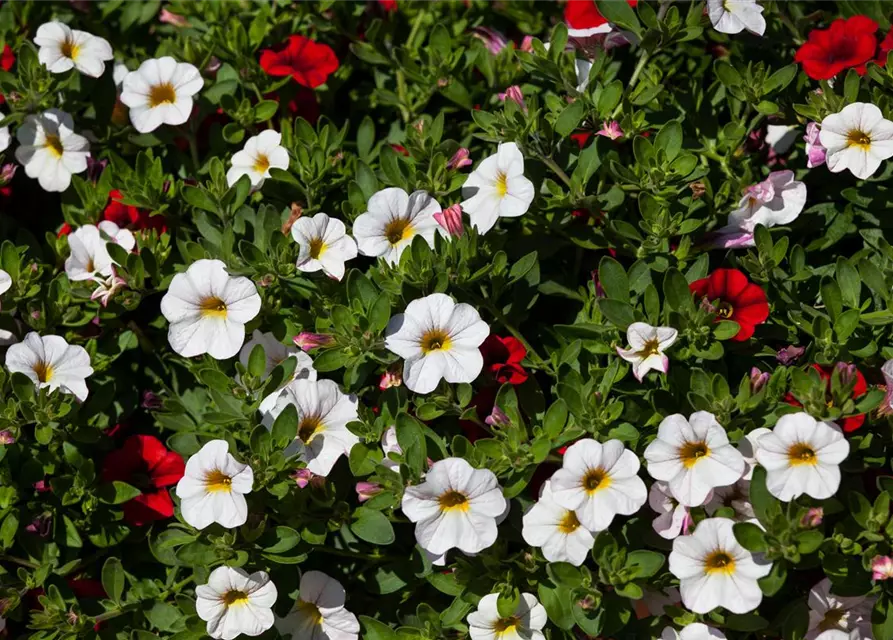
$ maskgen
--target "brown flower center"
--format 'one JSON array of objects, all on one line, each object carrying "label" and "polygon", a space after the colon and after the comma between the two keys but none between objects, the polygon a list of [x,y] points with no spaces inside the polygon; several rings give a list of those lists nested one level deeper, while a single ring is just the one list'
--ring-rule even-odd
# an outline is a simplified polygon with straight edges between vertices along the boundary
[{"label": "brown flower center", "polygon": [[153,85],[150,89],[149,96],[149,107],[152,108],[165,104],[174,104],[176,101],[176,92],[172,84],[168,82],[157,85]]},{"label": "brown flower center", "polygon": [[223,599],[224,603],[228,606],[235,606],[247,604],[249,600],[246,592],[235,590],[225,592]]},{"label": "brown flower center", "polygon": [[718,573],[723,573],[727,575],[734,573],[735,567],[735,561],[733,557],[723,550],[716,550],[708,555],[705,559],[704,564],[704,571],[709,574]]},{"label": "brown flower center", "polygon": [[439,506],[441,511],[446,511],[459,510],[464,512],[468,511],[470,504],[466,495],[458,491],[450,490],[441,495],[438,499]]},{"label": "brown flower center", "polygon": [[299,425],[298,432],[298,436],[305,445],[309,444],[323,429],[322,421],[320,416],[307,416],[302,419]]},{"label": "brown flower center", "polygon": [[847,146],[854,146],[858,147],[864,151],[866,151],[870,148],[872,141],[871,137],[866,133],[859,130],[853,130],[848,133],[847,140]]},{"label": "brown flower center", "polygon": [[391,245],[396,245],[402,241],[407,239],[413,235],[414,231],[410,221],[404,218],[395,218],[386,224],[384,231],[384,235]]},{"label": "brown flower center", "polygon": [[612,481],[610,475],[602,467],[593,469],[589,469],[584,476],[582,482],[583,488],[591,495],[610,486]]},{"label": "brown flower center", "polygon": [[806,465],[813,466],[817,464],[817,457],[814,449],[806,443],[798,443],[791,446],[788,450],[789,463],[793,466],[799,466]]},{"label": "brown flower center", "polygon": [[45,147],[57,158],[61,158],[64,153],[64,148],[58,134],[46,134]]},{"label": "brown flower center", "polygon": [[687,442],[679,448],[679,457],[686,468],[691,468],[698,462],[710,454],[710,450],[704,441],[700,442]]},{"label": "brown flower center", "polygon": [[232,489],[232,478],[217,469],[205,473],[205,486],[207,491],[212,493],[221,492],[231,493]]},{"label": "brown flower center", "polygon": [[441,329],[433,329],[424,333],[420,341],[422,352],[426,355],[434,351],[448,351],[451,346],[451,340],[448,333]]},{"label": "brown flower center", "polygon": [[227,307],[225,302],[216,296],[210,296],[203,299],[200,304],[200,312],[202,316],[220,318],[225,318],[227,314]]}]

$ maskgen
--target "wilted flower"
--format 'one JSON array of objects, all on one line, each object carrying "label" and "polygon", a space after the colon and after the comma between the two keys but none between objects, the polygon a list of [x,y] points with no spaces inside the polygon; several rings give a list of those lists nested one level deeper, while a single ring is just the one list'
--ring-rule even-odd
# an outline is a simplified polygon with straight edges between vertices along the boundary
[{"label": "wilted flower", "polygon": [[334,342],[334,338],[329,335],[306,332],[302,332],[293,338],[294,344],[306,352],[316,348],[327,346]]},{"label": "wilted flower", "polygon": [[472,35],[484,42],[488,50],[494,55],[499,54],[503,49],[509,45],[508,39],[499,31],[485,26],[472,27]]},{"label": "wilted flower", "polygon": [[800,522],[801,526],[812,528],[817,527],[822,524],[824,512],[822,507],[811,507],[803,517],[802,517]]},{"label": "wilted flower", "polygon": [[872,572],[872,580],[877,581],[893,578],[893,559],[889,556],[877,556],[873,558],[871,566]]},{"label": "wilted flower", "polygon": [[779,363],[785,366],[789,366],[795,363],[805,352],[805,348],[791,345],[778,350],[776,354],[776,358]]},{"label": "wilted flower", "polygon": [[10,430],[2,430],[0,433],[0,444],[6,445],[10,445],[15,443],[15,438],[13,434]]},{"label": "wilted flower", "polygon": [[359,502],[365,502],[378,494],[382,491],[382,487],[378,483],[366,482],[361,481],[361,482],[356,483],[355,489],[358,495]]},{"label": "wilted flower", "polygon": [[503,428],[511,425],[511,421],[509,418],[498,406],[494,405],[490,415],[485,418],[484,422],[492,427]]},{"label": "wilted flower", "polygon": [[856,383],[858,377],[858,368],[853,364],[842,362],[835,363],[834,369],[838,372],[840,383],[844,386]]},{"label": "wilted flower", "polygon": [[147,390],[142,393],[141,407],[148,410],[157,410],[162,408],[163,404],[161,398],[152,391]]},{"label": "wilted flower", "polygon": [[162,8],[159,17],[159,21],[166,24],[169,24],[176,27],[186,27],[190,26],[188,20],[183,16],[172,12],[165,8]]},{"label": "wilted flower", "polygon": [[602,128],[596,132],[596,135],[607,137],[612,140],[616,140],[621,138],[625,135],[619,124],[616,120],[607,120],[602,122]]},{"label": "wilted flower", "polygon": [[389,388],[402,386],[402,372],[400,368],[389,367],[381,377],[379,384],[379,389],[383,391]]},{"label": "wilted flower", "polygon": [[525,113],[527,112],[527,108],[521,88],[516,85],[514,85],[507,88],[505,92],[497,94],[501,101],[511,100],[518,104]]},{"label": "wilted flower", "polygon": [[758,393],[766,384],[771,376],[769,372],[762,372],[756,367],[752,367],[750,374],[750,384],[752,393]]},{"label": "wilted flower", "polygon": [[12,181],[17,169],[17,165],[13,163],[8,163],[3,165],[0,169],[0,184],[7,184]]},{"label": "wilted flower", "polygon": [[294,479],[299,488],[303,489],[317,477],[308,469],[304,468],[302,469],[298,469],[293,472],[290,477]]},{"label": "wilted flower", "polygon": [[806,129],[806,134],[803,139],[806,143],[807,167],[812,168],[825,164],[827,151],[820,141],[820,126],[815,122],[808,122]]},{"label": "wilted flower", "polygon": [[447,164],[447,168],[453,170],[457,170],[473,164],[472,160],[470,158],[470,153],[469,149],[462,147],[457,150]]},{"label": "wilted flower", "polygon": [[463,236],[462,213],[460,204],[454,204],[441,212],[434,213],[433,216],[437,223],[451,235],[457,237]]}]

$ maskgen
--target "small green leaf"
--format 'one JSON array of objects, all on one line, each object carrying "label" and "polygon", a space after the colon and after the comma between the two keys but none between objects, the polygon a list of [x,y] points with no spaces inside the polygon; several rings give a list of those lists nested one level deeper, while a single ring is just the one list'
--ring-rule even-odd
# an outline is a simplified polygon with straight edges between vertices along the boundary
[{"label": "small green leaf", "polygon": [[101,573],[101,581],[104,589],[109,598],[115,602],[120,603],[125,584],[125,575],[121,561],[115,557],[110,557],[104,562]]}]

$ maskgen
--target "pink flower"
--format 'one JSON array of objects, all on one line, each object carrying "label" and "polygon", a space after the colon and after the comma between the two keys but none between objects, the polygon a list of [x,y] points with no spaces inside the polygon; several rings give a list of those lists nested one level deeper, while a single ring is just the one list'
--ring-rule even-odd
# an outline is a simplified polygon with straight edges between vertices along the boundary
[{"label": "pink flower", "polygon": [[292,479],[294,479],[299,488],[303,489],[310,484],[315,487],[321,487],[325,482],[325,477],[315,475],[307,469],[297,469],[291,475]]},{"label": "pink flower", "polygon": [[111,274],[108,278],[104,279],[94,276],[93,279],[99,285],[91,296],[91,300],[100,300],[103,307],[106,307],[114,294],[127,285],[126,281],[117,275],[114,265],[111,268]]},{"label": "pink flower", "polygon": [[162,408],[163,404],[161,398],[152,391],[147,390],[142,393],[141,407],[147,410],[157,410]]},{"label": "pink flower", "polygon": [[2,430],[0,433],[0,444],[6,445],[10,445],[15,443],[15,438],[10,430]]},{"label": "pink flower", "polygon": [[365,502],[378,494],[382,491],[382,487],[379,484],[375,483],[361,481],[357,483],[355,489],[358,495],[359,502]]},{"label": "pink flower", "polygon": [[302,332],[294,337],[293,340],[294,344],[306,352],[316,348],[333,344],[334,340],[330,335]]},{"label": "pink flower", "polygon": [[502,50],[508,46],[509,42],[505,36],[497,30],[484,26],[472,27],[472,35],[483,41],[490,52],[494,55],[499,54]]},{"label": "pink flower", "polygon": [[822,524],[823,516],[823,507],[814,507],[809,509],[807,513],[801,518],[801,526],[812,528],[817,527]]},{"label": "pink flower", "polygon": [[397,368],[389,368],[381,377],[379,387],[381,391],[394,387],[399,387],[402,383],[402,376],[401,369]]},{"label": "pink flower", "polygon": [[598,135],[603,136],[612,140],[616,140],[624,137],[624,133],[617,121],[612,120],[610,121],[603,121],[601,129],[595,133]]},{"label": "pink flower", "polygon": [[7,184],[12,181],[17,169],[17,165],[12,163],[8,163],[3,165],[0,169],[0,184]]},{"label": "pink flower", "polygon": [[876,556],[872,561],[871,570],[872,568],[872,581],[886,580],[892,578],[893,578],[893,558],[886,556]]},{"label": "pink flower", "polygon": [[473,164],[470,158],[470,151],[466,148],[459,148],[447,164],[447,168],[453,170],[457,170]]},{"label": "pink flower", "polygon": [[825,164],[826,158],[826,150],[820,141],[820,128],[818,124],[814,122],[807,123],[805,139],[806,144],[807,168],[813,168]]},{"label": "pink flower", "polygon": [[885,382],[883,386],[885,391],[885,395],[877,411],[880,416],[893,414],[893,359],[885,362],[881,369]]},{"label": "pink flower", "polygon": [[534,37],[530,35],[526,35],[522,40],[522,42],[520,46],[520,50],[524,52],[532,52],[533,50],[532,44]]},{"label": "pink flower", "polygon": [[777,361],[782,365],[789,366],[795,363],[805,352],[805,348],[791,345],[777,351],[776,356]]},{"label": "pink flower", "polygon": [[527,113],[527,108],[521,88],[516,85],[514,85],[507,88],[505,92],[498,94],[499,99],[504,102],[507,99],[511,100],[519,105],[524,113]]},{"label": "pink flower", "polygon": [[761,372],[757,367],[752,367],[750,374],[750,384],[752,393],[758,393],[766,384],[770,378],[770,374],[767,372]]},{"label": "pink flower", "polygon": [[462,212],[461,208],[459,204],[453,204],[445,210],[441,212],[434,213],[433,216],[437,223],[451,235],[459,238],[463,235]]},{"label": "pink flower", "polygon": [[498,406],[494,405],[491,414],[485,418],[484,422],[493,427],[502,428],[510,426],[511,422],[509,418]]},{"label": "pink flower", "polygon": [[171,12],[165,8],[162,8],[159,17],[159,21],[166,24],[169,24],[176,27],[186,27],[190,26],[188,20],[183,16]]}]

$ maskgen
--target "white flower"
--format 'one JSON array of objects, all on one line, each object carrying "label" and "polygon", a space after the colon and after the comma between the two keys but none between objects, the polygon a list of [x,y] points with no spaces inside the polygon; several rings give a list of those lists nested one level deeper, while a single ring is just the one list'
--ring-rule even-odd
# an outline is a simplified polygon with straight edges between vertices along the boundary
[{"label": "white flower", "polygon": [[667,484],[656,480],[651,486],[648,498],[649,506],[659,515],[653,520],[652,527],[657,534],[666,539],[674,539],[680,535],[687,535],[692,524],[692,519],[689,508],[679,502],[673,496]]},{"label": "white flower", "polygon": [[187,461],[184,475],[176,485],[176,493],[181,501],[180,506],[183,519],[190,525],[198,529],[203,529],[215,522],[228,529],[243,525],[247,519],[247,504],[244,495],[251,492],[253,484],[253,471],[250,466],[238,462],[228,451],[228,443],[224,440],[214,440],[207,443]]},{"label": "white flower", "polygon": [[577,82],[577,91],[581,93],[585,92],[589,84],[589,76],[592,65],[592,62],[588,60],[577,58],[579,59],[575,59],[575,67]]},{"label": "white flower", "polygon": [[673,627],[665,627],[660,637],[660,640],[726,640],[726,636],[719,630],[708,626],[702,623],[697,622],[689,624],[678,632]]},{"label": "white flower", "polygon": [[87,167],[87,159],[90,155],[88,140],[82,136],[74,133],[74,124],[71,115],[57,109],[49,109],[41,114],[27,116],[23,124],[15,132],[20,145],[15,152],[15,157],[25,168],[26,175],[31,178],[36,178],[43,189],[50,192],[61,192],[66,190],[70,184],[72,174],[84,172]]},{"label": "white flower", "polygon": [[697,411],[687,420],[680,414],[668,415],[659,426],[657,438],[644,451],[648,473],[655,479],[667,482],[674,497],[681,503],[690,507],[702,505],[708,497],[711,489],[732,484],[742,476],[746,467],[743,457],[729,442],[725,430],[716,420],[714,415],[705,411]]},{"label": "white flower", "polygon": [[574,510],[580,523],[594,533],[607,529],[616,515],[631,515],[637,512],[647,500],[647,492],[644,482],[637,475],[640,465],[638,457],[618,440],[609,440],[603,444],[591,439],[582,439],[570,446],[565,452],[562,469],[556,471],[551,480],[551,488],[554,501],[567,509]]},{"label": "white flower", "polygon": [[105,69],[105,62],[114,59],[111,45],[104,39],[84,31],[70,29],[67,25],[56,21],[41,24],[35,35],[34,43],[39,46],[38,59],[51,73],[59,74],[74,68],[86,75],[96,78],[100,77]]},{"label": "white flower", "polygon": [[65,261],[65,271],[71,281],[93,280],[97,273],[107,278],[111,276],[114,263],[108,252],[106,245],[111,242],[119,245],[128,253],[132,251],[135,246],[136,242],[132,232],[126,229],[122,229],[112,221],[101,221],[98,226],[88,224],[80,227],[67,236],[71,254]]},{"label": "white flower", "polygon": [[567,562],[577,567],[583,564],[594,543],[594,535],[581,525],[574,511],[558,505],[554,500],[551,487],[551,481],[545,481],[539,499],[522,518],[522,538],[532,546],[541,548],[545,559],[550,562]]},{"label": "white flower", "polygon": [[416,191],[409,195],[402,189],[390,187],[377,192],[368,200],[366,212],[357,217],[353,225],[353,232],[361,255],[373,257],[383,257],[389,265],[396,265],[404,250],[410,246],[415,236],[421,235],[430,247],[434,246],[435,233],[439,233],[443,236],[447,237],[433,215],[442,211],[440,205],[425,191]]},{"label": "white flower", "polygon": [[216,359],[227,359],[239,352],[245,337],[245,324],[257,316],[261,307],[261,299],[253,282],[246,277],[232,277],[227,273],[225,264],[219,260],[200,259],[189,266],[185,273],[175,274],[161,302],[161,312],[170,323],[168,338],[173,350],[181,356],[190,357],[206,353]]},{"label": "white flower", "polygon": [[527,212],[535,194],[533,183],[524,176],[524,158],[517,145],[512,142],[499,144],[497,153],[484,159],[468,177],[462,188],[462,195],[465,199],[461,204],[462,209],[469,215],[472,226],[476,228],[480,234],[484,234],[494,227],[499,217],[518,217]]},{"label": "white flower", "polygon": [[766,21],[762,15],[763,9],[755,0],[707,0],[708,15],[712,25],[719,32],[729,34],[736,34],[746,30],[756,35],[762,36],[766,28]]},{"label": "white flower", "polygon": [[47,389],[49,394],[58,389],[62,392],[73,394],[79,401],[84,401],[88,395],[86,380],[93,373],[89,355],[83,347],[68,344],[64,338],[54,335],[40,336],[35,332],[29,332],[21,343],[11,345],[6,354],[6,366],[9,371],[22,373],[32,380],[39,389]]},{"label": "white flower", "polygon": [[756,518],[754,510],[749,498],[750,480],[741,479],[734,484],[726,487],[717,487],[704,506],[707,513],[712,516],[721,508],[729,507],[735,511],[734,519],[737,522],[751,522],[763,528]]},{"label": "white flower", "polygon": [[10,274],[4,270],[0,269],[0,295],[1,295],[10,289],[12,285],[12,280]]},{"label": "white flower", "polygon": [[[0,152],[5,151],[9,146],[11,140],[11,136],[10,131],[8,126],[0,127]],[[0,111],[0,120],[6,119],[6,114]]]},{"label": "white flower", "polygon": [[284,636],[291,636],[292,640],[359,640],[360,625],[355,615],[345,609],[346,593],[340,582],[319,571],[307,571],[302,574],[299,590],[299,597],[290,613],[284,618],[277,620],[276,629]]},{"label": "white flower", "polygon": [[478,348],[490,333],[489,326],[482,320],[476,309],[465,303],[455,303],[453,299],[445,294],[435,293],[409,303],[404,313],[393,316],[388,323],[385,333],[385,347],[404,359],[403,379],[406,387],[415,392],[425,394],[434,390],[441,379],[451,383],[469,383],[476,379],[483,367],[483,358]]},{"label": "white flower", "polygon": [[113,68],[113,80],[116,87],[120,89],[123,84],[124,79],[130,71],[130,70],[125,63],[119,61],[115,61]]},{"label": "white flower", "polygon": [[756,444],[755,456],[758,463],[767,469],[766,485],[770,493],[781,501],[790,501],[801,495],[805,494],[819,500],[829,498],[837,492],[841,477],[839,466],[849,453],[849,444],[836,424],[817,421],[805,412],[783,415],[770,433],[759,438]]},{"label": "white flower", "polygon": [[884,378],[885,395],[878,409],[878,414],[884,416],[893,414],[893,358],[885,362],[881,369],[882,374]]},{"label": "white flower", "polygon": [[499,593],[491,593],[480,599],[477,610],[468,615],[469,634],[472,640],[546,640],[542,631],[547,621],[547,614],[545,609],[535,596],[529,593],[522,593],[516,609],[509,617],[502,617],[498,610]]},{"label": "white flower", "polygon": [[768,228],[778,225],[784,225],[794,221],[801,213],[805,205],[807,197],[806,185],[802,182],[795,180],[793,171],[785,170],[770,173],[766,180],[755,185],[750,186],[740,201],[737,209],[730,213],[727,225],[718,231],[722,238],[720,245],[726,248],[755,246],[753,233],[758,223]]},{"label": "white flower", "polygon": [[196,600],[196,612],[201,619],[207,621],[206,632],[214,639],[230,640],[242,634],[249,636],[258,636],[274,625],[274,616],[271,608],[275,603],[278,595],[277,588],[266,572],[260,570],[249,575],[244,569],[225,566],[219,566],[209,575],[207,584],[199,585],[195,588]]},{"label": "white flower", "polygon": [[345,272],[345,262],[357,258],[357,242],[347,234],[344,223],[323,213],[319,213],[311,217],[300,217],[291,227],[292,238],[298,243],[300,250],[296,266],[300,272],[315,272],[321,270],[329,277],[341,280]]},{"label": "white flower", "polygon": [[796,141],[799,135],[797,125],[779,125],[767,124],[764,139],[765,143],[777,154],[782,155],[788,152]]},{"label": "white flower", "polygon": [[297,361],[291,378],[285,382],[279,389],[266,396],[259,406],[260,413],[265,415],[273,410],[283,387],[290,381],[300,379],[317,380],[317,373],[313,366],[312,358],[300,349],[291,347],[283,344],[271,333],[263,333],[258,330],[254,330],[252,337],[242,348],[239,355],[240,363],[247,368],[251,352],[255,346],[260,345],[264,348],[265,362],[262,378],[267,378],[274,368],[289,358],[293,358]]},{"label": "white flower", "polygon": [[668,606],[678,606],[681,600],[679,592],[675,587],[666,587],[662,589],[646,587],[643,587],[643,597],[641,600],[633,601],[634,610],[638,619],[654,616],[661,616],[666,613],[665,608]]},{"label": "white flower", "polygon": [[358,401],[356,396],[342,393],[335,382],[328,380],[311,380],[303,379],[290,382],[279,394],[274,408],[264,421],[269,427],[289,404],[296,406],[299,422],[296,438],[285,450],[287,456],[299,454],[301,460],[307,463],[307,469],[317,476],[328,476],[340,456],[349,454],[353,446],[359,442],[359,438],[345,426],[350,422],[358,420]]},{"label": "white flower", "polygon": [[231,161],[232,165],[226,175],[227,183],[231,187],[244,175],[248,176],[252,187],[259,188],[266,178],[270,178],[270,168],[287,170],[289,165],[289,156],[287,151],[281,144],[281,134],[273,130],[266,130],[261,133],[248,139],[242,150],[234,154]]},{"label": "white flower", "polygon": [[882,161],[893,156],[893,122],[883,118],[882,112],[875,104],[858,102],[847,105],[839,113],[826,116],[822,122],[819,137],[821,144],[826,150],[826,164],[831,172],[840,172],[847,169],[857,178],[866,179],[876,172]]},{"label": "white flower", "polygon": [[384,457],[381,464],[392,471],[399,472],[400,463],[390,458],[388,454],[390,453],[403,454],[402,448],[399,444],[396,433],[396,428],[393,426],[387,428],[382,435],[381,442]]},{"label": "white flower", "polygon": [[762,436],[771,432],[771,429],[760,427],[746,434],[738,443],[738,449],[745,461],[746,467],[745,472],[741,478],[748,481],[752,478],[753,470],[757,463],[755,457],[756,443]]},{"label": "white flower", "polygon": [[673,542],[673,549],[669,556],[669,571],[680,580],[680,589],[683,605],[694,613],[704,614],[721,605],[733,613],[746,613],[756,608],[762,600],[762,593],[757,581],[771,572],[771,564],[759,565],[755,562],[752,554],[739,544],[733,534],[734,521],[726,518],[710,518],[700,522],[692,535],[677,537]]},{"label": "white flower", "polygon": [[193,109],[193,96],[200,91],[204,83],[199,71],[195,66],[187,63],[179,63],[172,57],[166,56],[158,59],[150,59],[143,62],[137,70],[128,73],[124,78],[120,99],[123,104],[129,107],[129,113],[132,124],[141,133],[151,132],[163,124],[180,125],[187,121]]},{"label": "white flower", "polygon": [[463,458],[447,458],[434,463],[426,474],[424,483],[406,488],[402,502],[402,510],[409,520],[416,523],[415,533],[418,543],[425,551],[440,556],[454,547],[466,553],[477,553],[491,546],[497,539],[497,518],[507,510],[507,503],[494,473],[487,469],[475,469]]},{"label": "white flower", "polygon": [[620,357],[632,364],[632,371],[637,380],[641,382],[645,375],[652,369],[660,372],[667,373],[669,366],[669,359],[663,352],[676,341],[678,334],[676,329],[669,327],[654,327],[643,322],[634,322],[627,328],[627,340],[630,345],[630,349],[622,349],[617,346],[617,352]]},{"label": "white flower", "polygon": [[831,594],[831,581],[827,577],[811,588],[807,601],[809,608],[809,622],[806,640],[845,640],[867,640],[872,638],[871,614],[875,599],[862,596],[844,597]]}]

